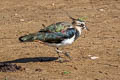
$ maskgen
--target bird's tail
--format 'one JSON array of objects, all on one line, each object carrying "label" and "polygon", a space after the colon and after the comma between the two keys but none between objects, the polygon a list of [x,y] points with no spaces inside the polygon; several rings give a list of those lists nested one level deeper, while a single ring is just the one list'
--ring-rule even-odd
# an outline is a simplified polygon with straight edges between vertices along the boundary
[{"label": "bird's tail", "polygon": [[35,40],[36,40],[37,36],[36,38],[36,34],[30,34],[28,35],[27,35],[19,37],[19,40],[22,42],[31,42]]}]

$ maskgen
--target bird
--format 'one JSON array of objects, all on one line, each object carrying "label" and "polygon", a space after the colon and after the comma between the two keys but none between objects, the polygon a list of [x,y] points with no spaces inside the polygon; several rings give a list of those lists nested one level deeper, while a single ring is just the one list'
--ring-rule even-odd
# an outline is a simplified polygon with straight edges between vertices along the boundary
[{"label": "bird", "polygon": [[72,21],[71,23],[67,22],[57,22],[46,27],[43,23],[42,25],[45,27],[42,29],[41,29],[37,32],[22,36],[19,37],[19,41],[22,42],[34,42],[34,41],[38,42],[51,46],[55,47],[56,52],[58,55],[58,61],[60,62],[64,62],[63,58],[60,55],[60,53],[62,53],[71,60],[72,59],[68,52],[64,52],[60,50],[59,51],[59,47],[72,44],[75,41],[80,37],[82,30],[86,29],[87,30],[89,31],[88,27],[86,26],[85,21],[80,18],[78,18],[76,19],[70,16],[68,17],[73,20]]}]

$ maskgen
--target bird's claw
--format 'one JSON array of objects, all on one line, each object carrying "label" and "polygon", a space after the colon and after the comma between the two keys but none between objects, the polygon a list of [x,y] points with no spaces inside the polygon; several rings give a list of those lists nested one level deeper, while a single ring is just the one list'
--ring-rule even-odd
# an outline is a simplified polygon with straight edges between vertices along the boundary
[{"label": "bird's claw", "polygon": [[72,59],[68,52],[66,52],[63,54],[67,57],[71,60],[72,60]]},{"label": "bird's claw", "polygon": [[57,61],[61,63],[63,63],[64,62],[63,58],[59,57]]},{"label": "bird's claw", "polygon": [[61,58],[58,58],[57,62],[63,63],[64,62],[69,62],[69,60],[63,60],[63,58],[59,57]]}]

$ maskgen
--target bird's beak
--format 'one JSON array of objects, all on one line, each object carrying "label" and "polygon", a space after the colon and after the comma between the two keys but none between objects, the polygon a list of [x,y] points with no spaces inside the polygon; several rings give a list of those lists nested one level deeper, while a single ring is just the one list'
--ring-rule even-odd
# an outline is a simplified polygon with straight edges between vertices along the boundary
[{"label": "bird's beak", "polygon": [[85,29],[88,31],[90,31],[90,29],[87,29],[89,28],[85,26]]}]

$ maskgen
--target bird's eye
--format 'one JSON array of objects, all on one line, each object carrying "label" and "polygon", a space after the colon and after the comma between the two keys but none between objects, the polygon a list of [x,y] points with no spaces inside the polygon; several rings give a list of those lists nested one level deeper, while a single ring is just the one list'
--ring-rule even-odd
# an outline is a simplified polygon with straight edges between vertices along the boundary
[{"label": "bird's eye", "polygon": [[84,27],[84,24],[81,24],[80,27]]}]

